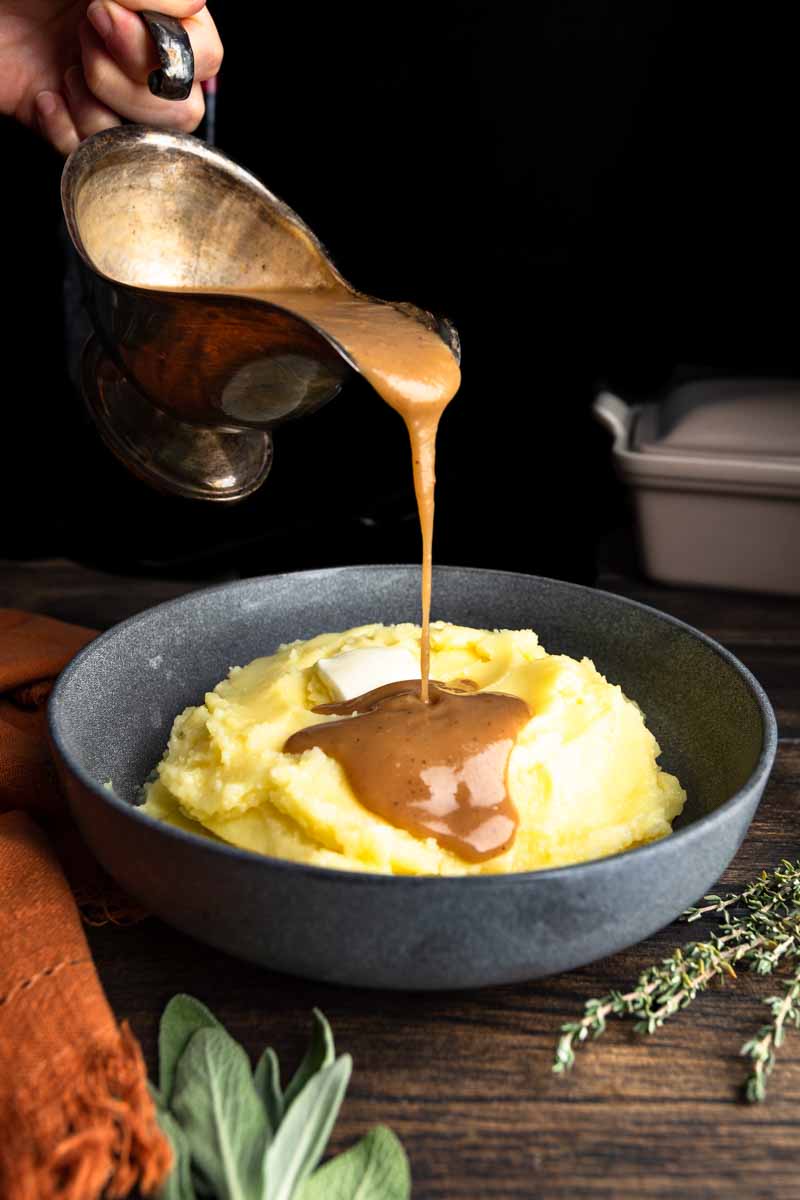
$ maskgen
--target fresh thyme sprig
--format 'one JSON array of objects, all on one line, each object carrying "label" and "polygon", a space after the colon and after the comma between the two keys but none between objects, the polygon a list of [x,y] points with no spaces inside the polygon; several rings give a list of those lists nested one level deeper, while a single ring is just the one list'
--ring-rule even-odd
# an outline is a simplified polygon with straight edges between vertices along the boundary
[{"label": "fresh thyme sprig", "polygon": [[[714,979],[736,978],[735,966],[740,964],[760,975],[771,974],[783,960],[792,961],[800,957],[800,864],[784,860],[773,872],[763,873],[740,893],[705,896],[706,904],[688,910],[683,916],[689,922],[717,915],[720,925],[705,941],[691,942],[640,974],[635,987],[626,993],[615,991],[586,1003],[582,1019],[562,1025],[552,1070],[561,1074],[573,1067],[577,1045],[604,1033],[609,1015],[636,1018],[635,1032],[653,1034],[668,1018],[688,1006]],[[762,1101],[766,1094],[766,1082],[774,1067],[776,1051],[782,1044],[787,1026],[800,1027],[800,964],[785,985],[784,994],[766,999],[772,1018],[741,1050],[754,1064],[744,1087],[749,1101]]]}]

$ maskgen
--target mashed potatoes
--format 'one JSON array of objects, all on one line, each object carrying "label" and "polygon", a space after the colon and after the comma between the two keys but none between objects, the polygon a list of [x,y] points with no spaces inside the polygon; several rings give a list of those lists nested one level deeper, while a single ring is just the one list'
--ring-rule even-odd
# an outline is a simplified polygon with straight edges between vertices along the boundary
[{"label": "mashed potatoes", "polygon": [[546,654],[533,631],[484,631],[437,622],[431,626],[431,678],[446,682],[470,679],[482,689],[511,693],[525,700],[533,714],[518,736],[508,764],[508,787],[519,815],[518,833],[510,850],[482,863],[468,863],[442,848],[434,839],[420,840],[376,816],[357,801],[340,766],[316,747],[299,756],[282,753],[287,738],[300,728],[326,719],[310,710],[332,699],[316,668],[317,661],[357,647],[402,646],[419,656],[419,627],[371,625],[294,643],[243,668],[235,667],[200,706],[188,708],[175,720],[168,748],[153,782],[146,785],[145,811],[155,817],[264,854],[322,866],[395,874],[463,874],[525,871],[606,856],[667,835],[686,798],[677,778],[658,769],[659,746],[645,725],[642,712],[586,660]]}]

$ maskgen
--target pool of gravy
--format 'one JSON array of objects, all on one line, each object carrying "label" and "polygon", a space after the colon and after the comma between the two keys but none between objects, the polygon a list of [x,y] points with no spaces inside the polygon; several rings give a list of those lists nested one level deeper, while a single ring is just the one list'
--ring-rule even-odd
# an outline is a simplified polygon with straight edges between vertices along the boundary
[{"label": "pool of gravy", "polygon": [[341,765],[358,800],[375,814],[421,838],[430,837],[465,861],[479,862],[498,855],[511,846],[519,820],[507,787],[507,764],[517,734],[530,718],[529,706],[520,698],[500,693],[478,692],[471,684],[447,685],[430,680],[428,703],[422,701],[418,680],[388,684],[349,701],[318,706],[314,713],[341,718],[303,728],[288,739],[283,750],[296,755],[317,746]]}]

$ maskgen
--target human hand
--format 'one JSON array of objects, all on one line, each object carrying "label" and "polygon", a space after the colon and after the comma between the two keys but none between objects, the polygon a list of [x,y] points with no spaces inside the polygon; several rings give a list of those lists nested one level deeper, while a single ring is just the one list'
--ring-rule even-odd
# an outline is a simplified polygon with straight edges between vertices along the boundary
[{"label": "human hand", "polygon": [[150,72],[160,65],[155,46],[138,12],[154,5],[152,0],[93,0],[87,5],[86,0],[0,0],[0,113],[14,116],[27,126],[38,129],[64,156],[70,153],[83,138],[128,119],[141,124],[192,131],[203,118],[204,104],[200,83],[216,74],[222,61],[222,44],[204,0],[157,0],[154,6],[160,11],[181,19],[190,37],[195,58],[195,82],[190,96],[185,101],[168,101],[151,95],[147,82]]}]

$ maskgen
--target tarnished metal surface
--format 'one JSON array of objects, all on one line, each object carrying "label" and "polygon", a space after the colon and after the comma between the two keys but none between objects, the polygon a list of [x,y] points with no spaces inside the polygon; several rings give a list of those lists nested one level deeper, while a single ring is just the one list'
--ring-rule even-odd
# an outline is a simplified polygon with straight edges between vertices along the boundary
[{"label": "tarnished metal surface", "polygon": [[92,337],[85,347],[81,365],[81,386],[90,413],[107,447],[139,478],[157,489],[190,498],[229,501],[241,500],[264,483],[272,464],[272,439],[269,432],[239,431],[200,427],[180,420],[152,404],[130,385],[114,363],[105,355],[96,338]]},{"label": "tarnished metal surface", "polygon": [[[130,387],[166,415],[185,424],[240,434],[243,461],[239,461],[230,438],[231,473],[246,492],[252,489],[244,478],[264,448],[262,432],[254,454],[251,431],[272,429],[278,423],[310,413],[335,396],[355,362],[312,322],[255,296],[204,294],[203,288],[341,288],[358,295],[336,269],[319,241],[299,217],[253,176],[215,149],[190,135],[122,125],[88,138],[67,161],[62,178],[62,201],[68,229],[82,263],[87,303],[100,343],[118,371],[114,396]],[[206,465],[200,449],[193,457],[194,483],[189,494],[185,476],[159,482],[179,493],[219,498],[216,460]],[[458,338],[452,326],[409,304],[401,309],[441,335],[458,357]],[[149,437],[169,437],[164,421],[156,428],[141,411],[140,452],[145,454]],[[114,421],[116,410],[89,399],[96,420]],[[128,427],[125,440],[129,445],[134,431]],[[125,447],[114,446],[124,461]]]}]

